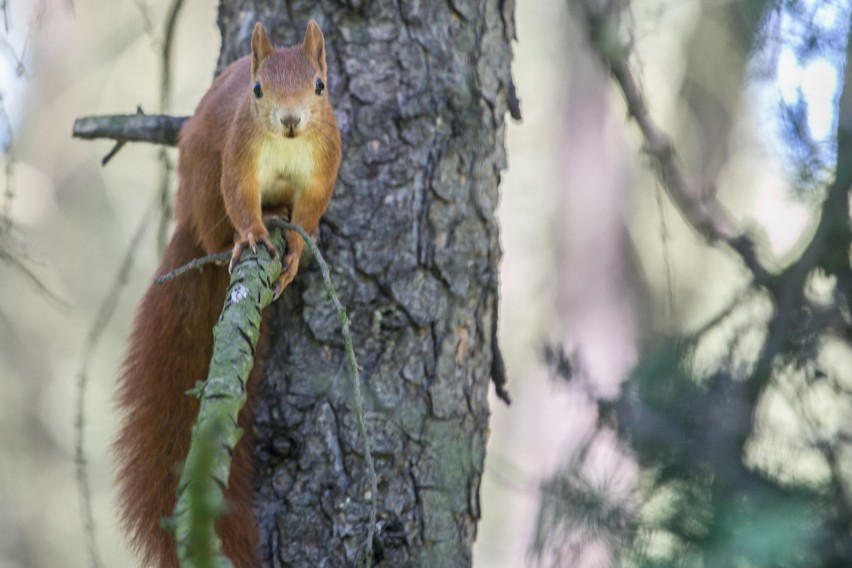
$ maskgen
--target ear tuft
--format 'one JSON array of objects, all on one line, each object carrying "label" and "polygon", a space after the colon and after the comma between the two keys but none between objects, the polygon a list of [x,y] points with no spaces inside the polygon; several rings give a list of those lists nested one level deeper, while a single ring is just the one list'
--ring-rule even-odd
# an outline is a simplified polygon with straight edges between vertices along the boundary
[{"label": "ear tuft", "polygon": [[262,62],[273,53],[274,49],[268,38],[264,26],[258,21],[254,27],[251,40],[252,58],[252,76],[254,76]]},{"label": "ear tuft", "polygon": [[324,43],[324,36],[319,26],[316,21],[310,20],[308,24],[303,42],[302,47],[312,64],[314,64],[324,77],[327,70]]}]

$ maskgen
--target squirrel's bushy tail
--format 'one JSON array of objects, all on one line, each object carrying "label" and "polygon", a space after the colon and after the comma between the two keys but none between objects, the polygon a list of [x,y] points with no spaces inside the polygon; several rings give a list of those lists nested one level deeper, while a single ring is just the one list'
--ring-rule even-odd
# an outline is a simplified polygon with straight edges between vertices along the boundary
[{"label": "squirrel's bushy tail", "polygon": [[[161,285],[152,284],[138,307],[118,388],[118,404],[123,414],[121,426],[114,447],[122,524],[143,565],[169,568],[178,566],[173,537],[160,527],[161,518],[171,516],[176,499],[176,489],[181,467],[188,451],[192,426],[197,416],[198,400],[185,392],[207,376],[213,341],[212,330],[221,311],[228,282],[227,270],[222,266],[207,265]],[[257,565],[257,541],[256,526],[251,509],[251,445],[248,439],[251,430],[250,403],[239,416],[240,426],[246,434],[235,450],[226,497],[230,510],[218,523],[217,532],[222,539],[224,552],[238,568],[250,568]],[[205,254],[185,224],[179,224],[165,252],[159,273],[164,274]]]}]

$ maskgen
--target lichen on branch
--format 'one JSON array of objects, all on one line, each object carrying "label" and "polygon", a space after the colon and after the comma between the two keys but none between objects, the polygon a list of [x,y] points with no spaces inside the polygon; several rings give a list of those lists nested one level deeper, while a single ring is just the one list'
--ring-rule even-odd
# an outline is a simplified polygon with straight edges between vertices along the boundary
[{"label": "lichen on branch", "polygon": [[[255,348],[259,338],[262,310],[272,302],[275,282],[281,269],[280,255],[273,257],[262,246],[256,251],[245,250],[234,268],[221,316],[214,329],[214,349],[207,380],[193,392],[200,398],[199,415],[193,428],[191,444],[178,485],[177,501],[171,523],[177,543],[177,554],[181,566],[199,568],[233,566],[221,553],[221,543],[214,531],[215,520],[226,510],[223,488],[227,487],[234,448],[243,434],[237,425],[237,418],[246,401],[246,383],[254,362]],[[278,250],[284,250],[284,242],[280,229],[269,236]]]},{"label": "lichen on branch", "polygon": [[[254,362],[255,347],[259,339],[262,310],[272,302],[286,244],[281,234],[288,229],[299,233],[319,264],[327,292],[337,311],[344,340],[355,396],[354,404],[359,433],[362,438],[371,486],[370,520],[363,559],[366,566],[372,564],[372,543],[376,524],[378,483],[372,456],[370,439],[366,431],[360,385],[360,370],[355,355],[348,316],[331,282],[329,268],[312,238],[300,226],[272,219],[269,223],[271,240],[280,254],[273,258],[263,246],[255,252],[246,249],[234,268],[220,319],[214,329],[214,348],[207,380],[190,393],[199,397],[201,403],[198,418],[193,428],[191,444],[179,483],[177,500],[173,517],[166,522],[176,538],[179,562],[182,567],[205,568],[209,567],[224,568],[233,566],[221,552],[221,543],[214,531],[215,520],[226,511],[223,489],[227,487],[233,450],[243,434],[237,425],[237,418],[246,401],[246,383]],[[163,281],[174,279],[187,270],[221,260],[221,255],[208,255],[158,278]]]}]

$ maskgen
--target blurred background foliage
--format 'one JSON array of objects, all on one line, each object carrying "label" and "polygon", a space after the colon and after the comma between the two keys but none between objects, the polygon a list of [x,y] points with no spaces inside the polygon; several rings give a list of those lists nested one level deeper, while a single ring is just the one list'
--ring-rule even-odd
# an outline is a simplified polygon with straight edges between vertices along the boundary
[{"label": "blurred background foliage", "polygon": [[[540,0],[516,3],[518,36],[514,74],[525,120],[507,127],[509,168],[504,177],[500,213],[503,246],[501,338],[513,399],[511,408],[493,399],[492,433],[481,495],[483,516],[474,553],[477,566],[852,566],[850,414],[852,400],[848,199],[851,109],[843,102],[850,10],[849,0]],[[218,55],[215,1],[187,2],[176,19],[169,87],[164,92],[162,57],[175,0],[0,0],[0,142],[4,157],[0,190],[0,566],[86,566],[87,558],[75,473],[75,389],[81,376],[88,377],[84,427],[95,534],[106,566],[126,566],[130,562],[115,525],[109,446],[115,426],[112,390],[132,312],[156,265],[162,190],[174,190],[173,152],[142,145],[125,147],[103,168],[99,162],[112,145],[70,139],[72,120],[84,115],[160,110],[189,115],[210,82]],[[693,225],[648,139],[638,129],[610,66],[619,57],[628,62],[653,121],[668,135],[695,201],[721,207],[731,239],[707,239]],[[752,249],[756,265],[742,261]]]},{"label": "blurred background foliage", "polygon": [[[650,116],[665,124],[667,111],[631,90],[618,63],[626,59],[635,73],[651,60],[640,35],[645,18],[634,4],[582,0],[572,4],[571,18],[577,34],[588,38],[587,55],[601,64],[598,74],[611,69],[610,98],[613,109],[625,109],[643,131],[636,155],[645,155],[661,186],[708,245],[733,257],[740,282],[728,282],[729,303],[697,327],[690,322],[691,305],[677,305],[672,275],[679,273],[677,257],[665,257],[666,287],[649,291],[670,309],[646,314],[637,327],[637,361],[614,396],[601,396],[584,385],[583,350],[567,354],[548,346],[546,358],[558,380],[580,383],[597,405],[596,431],[562,468],[543,482],[532,555],[537,564],[559,566],[581,564],[597,548],[601,561],[621,566],[791,567],[852,565],[852,531],[850,440],[850,301],[849,160],[852,155],[852,70],[847,69],[850,8],[848,2],[754,1],[700,3],[692,34],[684,37],[685,66],[675,102],[685,113],[663,129],[675,133],[671,146],[661,145],[642,123]],[[746,136],[765,148],[767,161],[775,162],[789,198],[807,206],[807,228],[792,235],[793,246],[777,252],[767,232],[790,229],[769,218],[759,225],[730,218],[724,205],[731,191],[749,192],[760,172],[740,173],[734,185],[731,176]],[[622,457],[638,467],[629,491],[613,491],[604,471],[587,467],[588,454],[606,432]],[[705,269],[702,286],[721,286],[721,274]],[[666,161],[672,152],[687,179],[680,181]],[[665,249],[668,231],[661,224],[661,238]],[[705,218],[689,211],[709,210]]]}]

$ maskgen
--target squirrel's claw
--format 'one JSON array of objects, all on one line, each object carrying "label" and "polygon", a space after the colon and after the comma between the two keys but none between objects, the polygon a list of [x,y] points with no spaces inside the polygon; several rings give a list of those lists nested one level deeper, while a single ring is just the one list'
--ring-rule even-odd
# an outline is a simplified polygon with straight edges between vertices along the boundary
[{"label": "squirrel's claw", "polygon": [[273,302],[277,300],[281,295],[286,287],[282,282],[280,276],[276,283],[275,287],[273,291]]},{"label": "squirrel's claw", "polygon": [[231,274],[236,263],[239,259],[241,255],[243,249],[245,245],[241,242],[239,242],[234,245],[232,252],[231,258],[228,265],[228,270],[229,274]]},{"label": "squirrel's claw", "polygon": [[234,266],[239,259],[244,249],[248,247],[256,253],[258,243],[262,244],[267,250],[273,258],[278,257],[278,252],[267,235],[262,235],[256,238],[252,232],[248,232],[245,238],[235,243],[232,253],[228,268],[229,273],[232,273]]},{"label": "squirrel's claw", "polygon": [[[268,251],[272,258],[277,258],[279,255],[278,251],[269,238],[268,235],[263,235],[257,239],[257,243],[262,244]],[[256,252],[256,247],[252,250]]]},{"label": "squirrel's claw", "polygon": [[277,300],[283,292],[290,284],[294,279],[298,270],[299,260],[295,255],[288,253],[282,261],[282,270],[277,280],[274,292],[273,301]]}]

